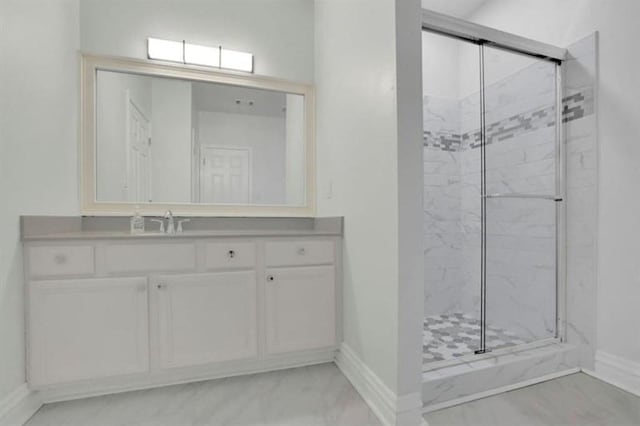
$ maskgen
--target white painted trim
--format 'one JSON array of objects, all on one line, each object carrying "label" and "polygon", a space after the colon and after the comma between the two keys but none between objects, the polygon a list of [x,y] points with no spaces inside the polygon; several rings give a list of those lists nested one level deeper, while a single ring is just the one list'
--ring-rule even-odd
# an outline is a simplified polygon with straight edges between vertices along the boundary
[{"label": "white painted trim", "polygon": [[595,361],[595,371],[587,370],[583,370],[583,372],[595,378],[610,384],[635,395],[640,397],[640,363],[608,353],[599,350],[596,352]]},{"label": "white painted trim", "polygon": [[429,29],[459,37],[477,41],[482,40],[490,42],[499,46],[522,52],[560,60],[564,60],[566,56],[567,50],[552,45],[529,39],[463,20],[429,10],[423,8],[422,13],[422,25],[424,29]]},{"label": "white painted trim", "polygon": [[486,391],[436,404],[427,407],[423,407],[423,414],[428,413],[477,400],[507,392],[558,378],[580,372],[580,368],[577,367],[553,373],[530,379],[513,384],[500,387]]},{"label": "white painted trim", "polygon": [[355,353],[348,345],[342,343],[339,351],[336,355],[336,364],[345,376],[351,383],[384,426],[396,426],[399,417],[405,413],[415,410],[419,411],[422,404],[421,397],[421,392],[405,395],[399,397],[390,389],[381,380]]},{"label": "white painted trim", "polygon": [[27,384],[24,383],[0,401],[0,425],[7,426],[21,426],[28,421],[43,404],[41,400],[36,393],[30,391]]},{"label": "white painted trim", "polygon": [[179,384],[191,383],[238,376],[248,375],[333,362],[335,351],[334,349],[323,350],[275,357],[257,361],[243,361],[220,363],[225,365],[209,365],[170,369],[149,374],[116,377],[104,379],[91,380],[70,384],[53,386],[37,390],[37,394],[44,403],[59,402],[124,392],[156,388]]}]

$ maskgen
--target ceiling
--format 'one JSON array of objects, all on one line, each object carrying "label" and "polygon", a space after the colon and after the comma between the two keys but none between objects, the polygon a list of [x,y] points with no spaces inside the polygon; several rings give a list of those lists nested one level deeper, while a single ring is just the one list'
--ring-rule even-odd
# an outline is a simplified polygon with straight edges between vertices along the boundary
[{"label": "ceiling", "polygon": [[460,18],[468,18],[476,11],[490,0],[422,0],[422,7],[437,12]]},{"label": "ceiling", "polygon": [[223,112],[237,114],[242,114],[284,117],[286,104],[286,94],[281,92],[257,89],[213,83],[195,82],[192,85],[194,108],[200,111]]}]

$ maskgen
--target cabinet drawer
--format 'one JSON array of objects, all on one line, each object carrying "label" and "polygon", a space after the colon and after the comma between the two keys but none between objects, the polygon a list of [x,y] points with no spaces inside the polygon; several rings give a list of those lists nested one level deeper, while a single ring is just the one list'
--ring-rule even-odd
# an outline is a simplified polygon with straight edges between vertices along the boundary
[{"label": "cabinet drawer", "polygon": [[255,243],[247,242],[241,242],[237,243],[231,242],[217,242],[215,243],[207,243],[205,251],[205,264],[207,269],[211,270],[229,268],[253,268],[256,263],[256,247]]},{"label": "cabinet drawer", "polygon": [[92,246],[40,246],[28,248],[29,268],[29,272],[32,277],[51,276],[58,276],[89,275],[93,274],[95,269],[94,260],[94,250]]},{"label": "cabinet drawer", "polygon": [[307,240],[291,241],[270,242],[266,243],[266,266],[282,266],[313,265],[330,264],[334,263],[334,242],[327,240],[321,240],[317,241]]},{"label": "cabinet drawer", "polygon": [[109,245],[104,248],[105,267],[108,272],[117,273],[149,272],[164,271],[186,271],[195,269],[195,262],[196,256],[195,245],[190,243],[163,243],[161,244],[119,244]]}]

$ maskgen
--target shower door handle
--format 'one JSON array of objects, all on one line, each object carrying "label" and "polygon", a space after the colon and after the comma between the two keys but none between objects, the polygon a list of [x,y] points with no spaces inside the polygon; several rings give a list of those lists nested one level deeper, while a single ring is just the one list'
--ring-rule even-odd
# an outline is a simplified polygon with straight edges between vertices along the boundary
[{"label": "shower door handle", "polygon": [[564,201],[564,197],[557,195],[538,195],[534,194],[512,193],[494,193],[481,196],[487,199],[496,199],[500,198],[505,199],[509,198],[520,199],[533,199],[548,200],[556,202]]}]

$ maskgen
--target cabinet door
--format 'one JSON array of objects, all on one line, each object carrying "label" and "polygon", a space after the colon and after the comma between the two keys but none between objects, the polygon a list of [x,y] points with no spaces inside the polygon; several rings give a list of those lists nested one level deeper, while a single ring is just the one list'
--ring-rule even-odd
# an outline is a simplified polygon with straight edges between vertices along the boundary
[{"label": "cabinet door", "polygon": [[158,296],[158,312],[160,340],[160,363],[163,368],[180,367],[256,357],[257,353],[256,274],[252,271],[218,273],[160,277],[155,285]]},{"label": "cabinet door", "polygon": [[333,266],[316,267],[276,268],[267,270],[266,292],[266,350],[268,354],[278,354],[288,352],[309,350],[329,347],[336,344],[336,308],[335,285],[335,270]]},{"label": "cabinet door", "polygon": [[30,360],[29,379],[31,385],[38,386],[144,372],[148,370],[147,278],[121,278],[117,279],[92,279],[30,282],[30,295],[29,322]]}]

